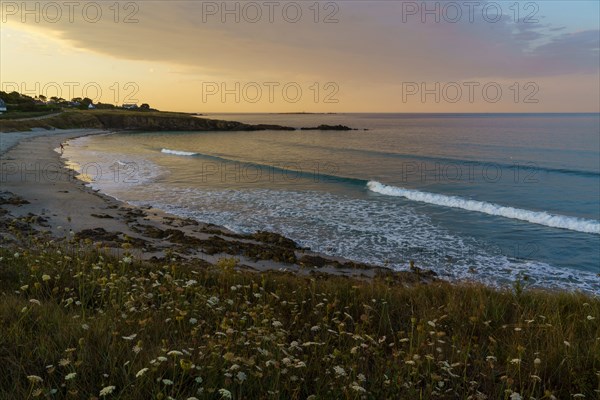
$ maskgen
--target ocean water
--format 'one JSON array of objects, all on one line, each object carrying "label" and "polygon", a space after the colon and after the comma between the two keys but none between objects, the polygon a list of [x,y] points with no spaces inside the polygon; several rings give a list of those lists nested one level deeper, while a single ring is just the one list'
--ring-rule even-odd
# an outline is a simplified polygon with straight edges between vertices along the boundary
[{"label": "ocean water", "polygon": [[596,114],[479,115],[387,114],[229,114],[207,116],[211,118],[302,127],[324,124],[343,124],[360,130],[348,131],[177,132],[123,133],[82,138],[71,141],[64,155],[92,186],[112,196],[137,205],[151,205],[179,215],[225,226],[239,232],[266,230],[282,233],[303,245],[328,254],[399,269],[407,269],[410,259],[423,268],[430,268],[449,280],[477,280],[493,286],[506,286],[525,275],[530,286],[600,293],[600,116]]}]

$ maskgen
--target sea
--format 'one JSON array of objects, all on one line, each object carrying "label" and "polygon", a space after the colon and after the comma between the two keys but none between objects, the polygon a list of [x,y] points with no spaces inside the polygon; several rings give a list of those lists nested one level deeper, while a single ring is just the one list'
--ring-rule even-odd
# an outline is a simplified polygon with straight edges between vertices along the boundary
[{"label": "sea", "polygon": [[518,282],[531,287],[600,294],[600,114],[208,114],[205,118],[290,126],[298,128],[341,124],[356,129],[348,131],[320,130],[234,132],[124,132],[80,138],[70,141],[63,156],[90,186],[120,200],[139,206],[152,206],[177,215],[219,225],[244,234],[262,230],[278,232],[315,251],[398,270],[408,269],[411,261],[418,267],[435,271],[441,278],[453,281],[474,281],[497,287],[511,287]]}]

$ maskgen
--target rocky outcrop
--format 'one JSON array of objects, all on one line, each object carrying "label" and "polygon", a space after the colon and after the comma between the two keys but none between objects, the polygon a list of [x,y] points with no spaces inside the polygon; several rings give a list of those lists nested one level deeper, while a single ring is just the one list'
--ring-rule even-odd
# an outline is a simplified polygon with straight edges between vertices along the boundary
[{"label": "rocky outcrop", "polygon": [[356,130],[347,126],[341,125],[326,125],[322,124],[317,127],[309,127],[301,128],[301,130],[326,130],[343,131]]}]

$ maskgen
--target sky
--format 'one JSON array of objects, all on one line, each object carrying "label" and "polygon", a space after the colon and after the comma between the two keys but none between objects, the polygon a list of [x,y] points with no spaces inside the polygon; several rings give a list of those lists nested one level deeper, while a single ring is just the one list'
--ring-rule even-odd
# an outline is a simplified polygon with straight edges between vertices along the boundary
[{"label": "sky", "polygon": [[234,112],[600,112],[600,1],[347,1],[99,1],[0,1],[0,81],[2,90],[69,98],[82,96],[109,103],[145,103],[162,110],[208,113]]}]

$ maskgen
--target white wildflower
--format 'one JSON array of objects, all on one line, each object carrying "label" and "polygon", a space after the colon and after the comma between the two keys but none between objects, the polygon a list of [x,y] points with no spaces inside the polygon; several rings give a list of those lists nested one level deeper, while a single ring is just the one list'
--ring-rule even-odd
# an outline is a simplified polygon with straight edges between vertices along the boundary
[{"label": "white wildflower", "polygon": [[366,393],[366,389],[365,389],[359,385],[355,382],[353,382],[350,386],[350,388],[357,392],[362,393]]},{"label": "white wildflower", "polygon": [[242,383],[247,379],[247,375],[244,372],[240,371],[239,371],[236,376],[238,380]]},{"label": "white wildflower", "polygon": [[335,374],[336,372],[337,377],[342,377],[347,375],[346,371],[340,366],[335,366],[333,367]]},{"label": "white wildflower", "polygon": [[150,368],[143,368],[139,370],[136,374],[136,378],[138,378],[144,375],[149,369]]},{"label": "white wildflower", "polygon": [[225,389],[219,389],[218,393],[221,395],[221,399],[231,400],[232,399],[232,395],[231,392]]},{"label": "white wildflower", "polygon": [[36,375],[28,375],[27,378],[30,382],[36,384],[34,383],[39,383],[43,382],[43,379],[40,377]]},{"label": "white wildflower", "polygon": [[108,386],[101,389],[101,390],[99,394],[102,397],[106,396],[110,394],[114,391],[116,387],[114,386]]},{"label": "white wildflower", "polygon": [[65,380],[71,380],[75,378],[77,374],[78,373],[73,372],[71,373],[70,373],[65,376]]}]

